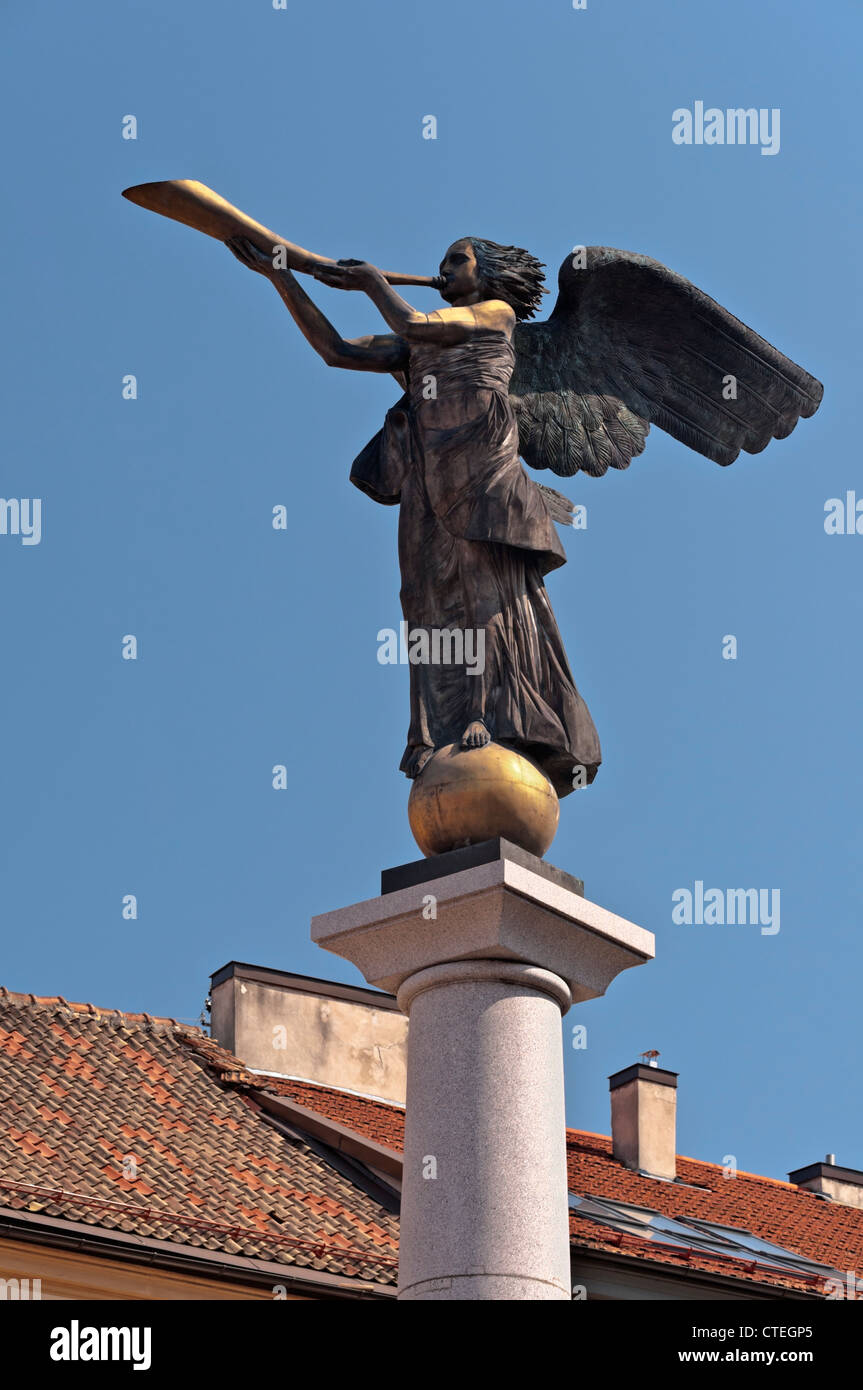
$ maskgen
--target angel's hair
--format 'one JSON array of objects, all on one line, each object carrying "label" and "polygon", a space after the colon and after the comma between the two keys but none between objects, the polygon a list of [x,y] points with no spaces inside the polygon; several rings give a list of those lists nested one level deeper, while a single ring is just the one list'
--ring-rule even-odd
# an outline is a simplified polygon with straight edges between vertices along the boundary
[{"label": "angel's hair", "polygon": [[488,297],[502,300],[512,307],[518,320],[531,319],[540,306],[542,297],[547,291],[544,287],[544,264],[520,247],[502,245],[495,242],[475,237],[467,237],[475,253],[478,271]]}]

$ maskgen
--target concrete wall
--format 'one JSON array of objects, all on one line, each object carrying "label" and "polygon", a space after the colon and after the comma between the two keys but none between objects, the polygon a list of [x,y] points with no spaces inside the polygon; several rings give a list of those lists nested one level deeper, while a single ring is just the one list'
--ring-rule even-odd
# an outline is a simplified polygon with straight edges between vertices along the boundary
[{"label": "concrete wall", "polygon": [[816,1193],[828,1196],[834,1201],[858,1208],[863,1208],[863,1186],[855,1182],[845,1182],[837,1178],[831,1177],[827,1172],[797,1185]]},{"label": "concrete wall", "polygon": [[824,1178],[820,1188],[822,1192],[832,1197],[836,1201],[859,1208],[863,1208],[863,1189],[860,1185],[853,1183],[846,1183]]},{"label": "concrete wall", "polygon": [[216,1041],[240,1058],[250,1069],[298,1078],[403,1104],[405,1099],[407,1021],[391,996],[378,991],[336,984],[233,962],[213,976],[211,1030]]}]

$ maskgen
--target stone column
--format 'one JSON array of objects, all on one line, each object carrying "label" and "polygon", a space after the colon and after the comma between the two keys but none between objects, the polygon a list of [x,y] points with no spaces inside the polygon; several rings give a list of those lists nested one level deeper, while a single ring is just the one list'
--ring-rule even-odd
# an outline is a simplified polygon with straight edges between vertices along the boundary
[{"label": "stone column", "polygon": [[568,1299],[570,1295],[566,1172],[561,1015],[570,1005],[570,989],[558,975],[528,964],[490,959],[451,962],[410,975],[398,992],[398,1003],[410,1017],[407,1106],[401,1228],[400,1299]]},{"label": "stone column", "polygon": [[653,957],[652,935],[583,898],[578,881],[502,840],[387,872],[390,893],[313,919],[312,937],[320,945],[354,962],[370,983],[397,993],[398,1004],[409,1017],[407,1103],[402,1198],[399,1298],[403,1300],[553,1300],[570,1298],[569,1249],[561,1015],[575,1002],[600,995],[618,972]]}]

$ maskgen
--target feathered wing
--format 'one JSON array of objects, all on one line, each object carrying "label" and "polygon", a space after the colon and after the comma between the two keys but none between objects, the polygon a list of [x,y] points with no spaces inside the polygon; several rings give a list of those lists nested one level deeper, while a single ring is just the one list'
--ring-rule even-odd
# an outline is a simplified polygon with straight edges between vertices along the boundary
[{"label": "feathered wing", "polygon": [[603,475],[609,467],[624,468],[643,450],[651,422],[716,463],[730,465],[742,450],[756,454],[773,439],[790,435],[799,418],[813,415],[824,393],[820,383],[686,279],[648,257],[604,247],[592,247],[583,252],[584,268],[576,269],[570,256],[560,269],[558,302],[547,322],[517,324],[514,336],[516,363],[510,387],[519,428],[520,454],[529,465],[569,477],[580,470],[592,475]]}]

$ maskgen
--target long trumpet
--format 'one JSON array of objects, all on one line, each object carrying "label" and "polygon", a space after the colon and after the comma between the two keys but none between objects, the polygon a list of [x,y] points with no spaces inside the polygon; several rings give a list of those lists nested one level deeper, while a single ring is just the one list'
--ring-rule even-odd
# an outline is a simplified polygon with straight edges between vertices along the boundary
[{"label": "long trumpet", "polygon": [[[202,183],[192,180],[172,180],[141,184],[123,190],[123,196],[131,202],[191,227],[223,242],[237,236],[245,237],[263,254],[272,257],[276,247],[283,247],[283,260],[288,269],[314,274],[315,269],[336,265],[336,261],[309,251],[285,239],[254,220]],[[443,283],[441,276],[420,276],[385,271],[385,278],[392,285],[413,285],[439,289]]]}]

